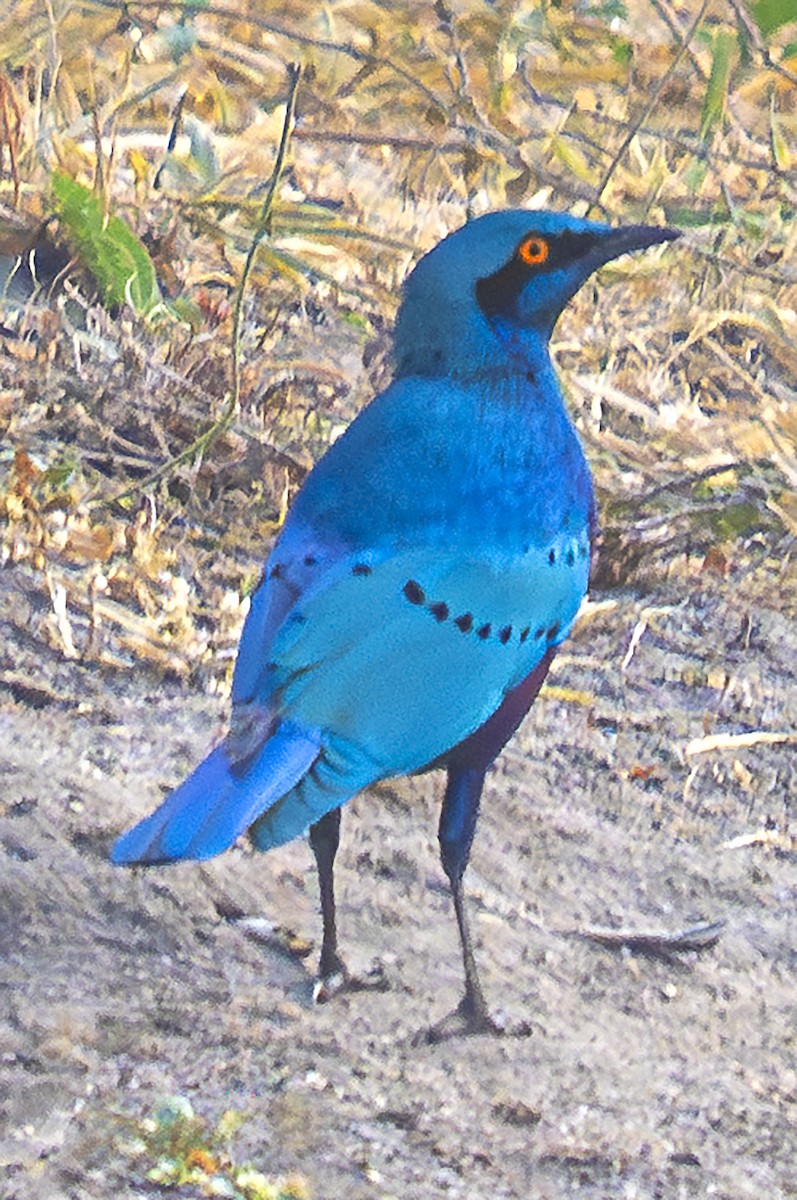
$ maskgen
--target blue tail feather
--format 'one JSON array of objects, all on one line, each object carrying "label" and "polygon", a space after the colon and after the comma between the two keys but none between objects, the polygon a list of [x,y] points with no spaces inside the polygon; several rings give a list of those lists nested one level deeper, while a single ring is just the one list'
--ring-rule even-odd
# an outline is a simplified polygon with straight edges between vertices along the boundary
[{"label": "blue tail feather", "polygon": [[235,774],[222,744],[213,750],[184,782],[170,794],[157,810],[119,838],[112,850],[111,861],[117,865],[154,864],[183,859],[205,860],[224,851],[263,813],[298,783],[312,765],[319,753],[320,737],[315,731],[304,730],[290,722],[284,722],[268,741],[245,772]]},{"label": "blue tail feather", "polygon": [[312,825],[384,774],[370,756],[344,740],[328,735],[324,740],[323,752],[290,792],[265,809],[250,830],[251,843],[259,850],[269,850],[300,836]]}]

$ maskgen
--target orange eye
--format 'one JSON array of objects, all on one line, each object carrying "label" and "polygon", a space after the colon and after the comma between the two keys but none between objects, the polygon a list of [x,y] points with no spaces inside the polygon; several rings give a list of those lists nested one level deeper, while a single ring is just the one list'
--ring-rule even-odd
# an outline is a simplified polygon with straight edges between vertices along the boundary
[{"label": "orange eye", "polygon": [[530,235],[518,246],[517,255],[527,266],[539,266],[545,263],[549,255],[549,243],[545,238],[535,235]]}]

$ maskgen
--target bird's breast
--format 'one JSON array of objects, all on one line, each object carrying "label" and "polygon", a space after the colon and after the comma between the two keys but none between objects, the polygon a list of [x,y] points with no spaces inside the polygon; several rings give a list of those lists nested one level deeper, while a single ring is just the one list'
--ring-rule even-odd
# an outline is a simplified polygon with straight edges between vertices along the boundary
[{"label": "bird's breast", "polygon": [[504,544],[506,550],[521,556],[542,551],[563,563],[589,554],[589,529],[594,503],[591,476],[577,435],[562,405],[534,403],[534,396],[531,403],[503,407],[493,405],[472,424],[472,437],[459,465],[457,486],[460,496],[460,524]]}]

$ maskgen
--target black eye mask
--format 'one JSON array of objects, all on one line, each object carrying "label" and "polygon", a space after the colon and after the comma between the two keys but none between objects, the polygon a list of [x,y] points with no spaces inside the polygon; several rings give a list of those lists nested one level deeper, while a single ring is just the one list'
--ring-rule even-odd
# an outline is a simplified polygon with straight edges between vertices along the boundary
[{"label": "black eye mask", "polygon": [[536,236],[548,243],[549,251],[546,260],[539,265],[529,265],[516,253],[506,264],[493,274],[477,281],[475,291],[479,307],[486,318],[509,317],[516,315],[516,305],[519,294],[533,275],[549,273],[566,267],[572,262],[584,256],[599,240],[598,235],[588,232],[565,231],[559,235],[546,239],[539,235],[529,234],[524,242]]}]

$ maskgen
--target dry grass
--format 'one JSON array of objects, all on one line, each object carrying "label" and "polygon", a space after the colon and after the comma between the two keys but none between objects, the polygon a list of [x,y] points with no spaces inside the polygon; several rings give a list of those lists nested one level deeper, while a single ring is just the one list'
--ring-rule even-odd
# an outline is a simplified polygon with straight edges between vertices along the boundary
[{"label": "dry grass", "polygon": [[[0,354],[0,504],[3,560],[28,564],[51,599],[32,631],[67,654],[126,667],[143,659],[212,687],[223,686],[257,567],[307,467],[388,375],[387,350],[398,285],[415,256],[472,213],[507,204],[546,205],[619,221],[668,221],[688,228],[678,245],[611,266],[571,306],[556,329],[554,351],[596,472],[605,538],[594,587],[657,588],[667,575],[680,587],[696,567],[778,590],[782,606],[793,609],[797,594],[791,560],[797,523],[795,176],[797,137],[796,27],[757,24],[735,0],[680,7],[663,0],[577,4],[315,4],[302,0],[267,6],[241,0],[202,9],[161,0],[118,7],[102,0],[79,5],[13,0],[0,19],[0,137],[4,143],[0,253],[20,250],[13,206],[30,226],[50,212],[49,172],[57,167],[82,180],[136,231],[151,251],[164,301],[146,320],[123,307],[108,315],[83,279],[55,298],[3,303]],[[232,421],[235,298],[272,176],[293,61],[303,66],[286,165],[242,301],[239,388]]]}]

